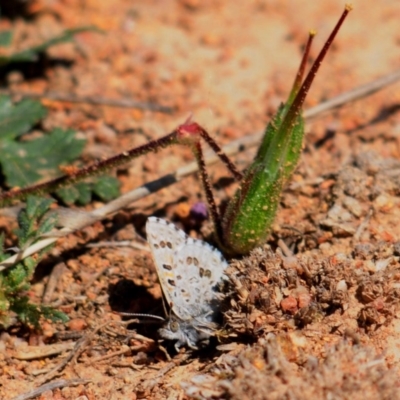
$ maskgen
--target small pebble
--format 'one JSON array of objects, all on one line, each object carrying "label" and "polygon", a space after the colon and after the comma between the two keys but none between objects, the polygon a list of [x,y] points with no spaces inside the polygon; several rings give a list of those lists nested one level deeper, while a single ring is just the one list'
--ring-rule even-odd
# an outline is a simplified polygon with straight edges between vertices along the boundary
[{"label": "small pebble", "polygon": [[74,331],[80,331],[84,330],[87,326],[87,324],[85,320],[81,318],[75,318],[77,319],[73,319],[68,322],[68,326],[69,330]]},{"label": "small pebble", "polygon": [[283,311],[293,315],[298,311],[298,307],[297,300],[292,296],[288,296],[288,297],[282,300],[280,304]]}]

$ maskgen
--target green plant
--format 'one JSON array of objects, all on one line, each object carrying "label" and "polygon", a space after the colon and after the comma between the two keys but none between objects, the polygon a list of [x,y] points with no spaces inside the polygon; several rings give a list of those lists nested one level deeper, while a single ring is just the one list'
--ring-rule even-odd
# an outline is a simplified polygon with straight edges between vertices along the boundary
[{"label": "green plant", "polygon": [[[13,311],[23,323],[31,325],[37,329],[39,326],[40,318],[46,318],[54,321],[58,320],[64,322],[68,320],[67,315],[48,306],[32,304],[27,294],[30,288],[30,281],[37,265],[40,261],[42,257],[49,248],[43,250],[38,254],[32,257],[28,257],[20,261],[12,267],[4,271],[0,272],[0,326],[6,327],[11,323],[10,315]],[[15,232],[18,239],[18,248],[23,249],[35,242],[43,235],[49,232],[54,228],[56,221],[54,214],[47,214],[52,201],[48,199],[41,199],[33,196],[27,198],[26,208],[22,209],[18,216],[18,228]],[[10,256],[4,248],[4,234],[0,235],[0,262]]]}]

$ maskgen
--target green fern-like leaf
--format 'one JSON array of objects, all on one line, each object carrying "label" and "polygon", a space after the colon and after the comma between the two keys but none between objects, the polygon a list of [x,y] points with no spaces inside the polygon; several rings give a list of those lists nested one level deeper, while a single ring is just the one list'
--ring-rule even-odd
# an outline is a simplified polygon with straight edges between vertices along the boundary
[{"label": "green fern-like leaf", "polygon": [[[12,267],[0,272],[0,326],[7,327],[11,322],[11,312],[15,313],[22,322],[39,329],[39,323],[41,318],[46,318],[55,321],[67,321],[68,317],[63,313],[46,306],[31,304],[26,292],[30,290],[30,281],[37,265],[47,248],[43,250],[35,256],[25,258]],[[16,232],[19,242],[19,246],[22,247],[33,242],[52,229],[56,223],[55,214],[48,214],[52,200],[32,196],[27,199],[26,207],[19,214],[18,220],[19,226]],[[0,235],[0,260],[7,257],[3,249],[4,235]]]},{"label": "green fern-like leaf", "polygon": [[26,208],[21,210],[18,216],[18,221],[19,227],[15,232],[19,239],[19,244],[20,248],[24,248],[27,244],[31,244],[35,240],[40,238],[45,233],[49,232],[54,227],[56,222],[54,215],[44,218],[53,200],[40,198],[35,196],[31,196],[27,198]]},{"label": "green fern-like leaf", "polygon": [[37,123],[47,115],[47,111],[45,107],[43,107],[41,103],[35,100],[25,99],[14,105],[9,96],[4,95],[0,95],[0,141],[17,139],[17,138],[26,133]]}]

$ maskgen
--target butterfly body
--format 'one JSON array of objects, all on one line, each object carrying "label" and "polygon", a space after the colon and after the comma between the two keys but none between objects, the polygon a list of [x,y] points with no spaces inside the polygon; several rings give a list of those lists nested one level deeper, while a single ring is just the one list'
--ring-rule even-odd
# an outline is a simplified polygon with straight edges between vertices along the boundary
[{"label": "butterfly body", "polygon": [[146,226],[146,231],[164,296],[171,310],[171,315],[159,332],[162,338],[176,341],[175,346],[178,350],[181,346],[187,346],[193,349],[197,349],[199,344],[205,344],[215,332],[218,325],[214,322],[219,309],[222,294],[218,292],[218,286],[225,278],[224,272],[228,265],[220,252],[204,242],[190,238],[183,232],[170,223],[155,217],[149,217]]}]

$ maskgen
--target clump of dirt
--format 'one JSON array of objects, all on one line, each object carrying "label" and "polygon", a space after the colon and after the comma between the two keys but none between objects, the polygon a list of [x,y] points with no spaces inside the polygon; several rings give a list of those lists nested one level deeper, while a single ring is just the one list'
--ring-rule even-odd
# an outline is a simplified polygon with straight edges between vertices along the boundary
[{"label": "clump of dirt", "polygon": [[[400,269],[393,245],[386,248],[385,259],[368,257],[362,252],[364,246],[359,246],[352,255],[347,256],[340,254],[324,258],[303,255],[293,256],[284,256],[281,251],[272,251],[269,246],[254,250],[247,259],[232,262],[228,274],[231,280],[232,289],[225,315],[225,326],[220,339],[236,337],[246,342],[259,342],[270,337],[275,337],[275,342],[280,343],[287,360],[301,368],[307,365],[309,359],[325,359],[327,350],[332,358],[335,351],[327,349],[341,344],[345,340],[348,347],[355,346],[360,349],[373,343],[378,347],[385,335],[384,326],[389,326],[399,311],[400,295]],[[386,354],[393,361],[399,357],[395,348],[388,348]],[[381,362],[387,367],[386,361]]]},{"label": "clump of dirt", "polygon": [[383,358],[372,349],[367,347],[341,342],[334,346],[327,348],[323,358],[319,359],[310,355],[304,361],[301,367],[294,363],[289,361],[304,344],[302,339],[292,334],[275,336],[271,334],[267,338],[261,339],[251,347],[240,346],[231,354],[223,355],[217,359],[215,365],[207,375],[196,375],[188,382],[181,383],[189,398],[204,399],[228,398],[233,399],[252,399],[256,400],[289,398],[294,399],[325,399],[339,399],[350,398],[358,400],[367,399],[367,400],[397,398],[399,392],[398,381],[396,372],[388,368]]}]

